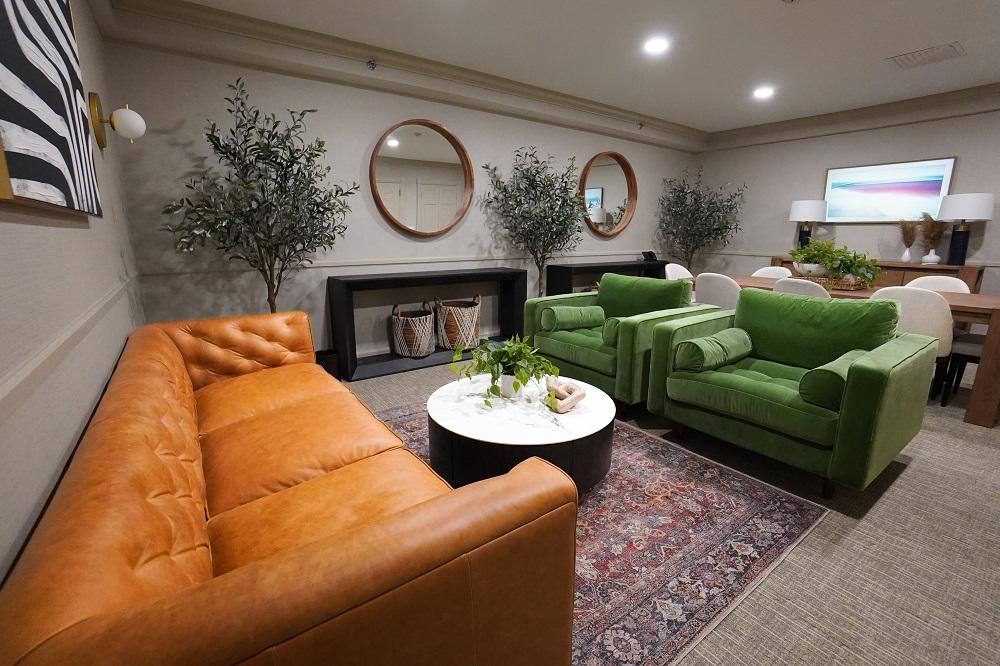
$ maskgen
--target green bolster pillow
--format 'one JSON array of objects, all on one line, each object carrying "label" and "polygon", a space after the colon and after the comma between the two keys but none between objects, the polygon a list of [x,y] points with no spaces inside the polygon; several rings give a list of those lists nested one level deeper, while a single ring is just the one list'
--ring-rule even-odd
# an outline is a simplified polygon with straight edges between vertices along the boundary
[{"label": "green bolster pillow", "polygon": [[612,347],[617,346],[619,330],[621,319],[617,317],[611,317],[605,320],[602,330],[602,336],[604,344]]},{"label": "green bolster pillow", "polygon": [[823,407],[832,411],[839,411],[841,406],[842,398],[846,384],[848,372],[852,363],[867,352],[859,349],[846,352],[835,360],[808,371],[803,376],[799,384],[799,394],[804,401]]},{"label": "green bolster pillow", "polygon": [[752,350],[752,343],[747,332],[739,328],[730,328],[710,336],[692,339],[679,343],[675,351],[674,370],[698,372],[717,369],[722,366],[735,363],[749,355]]},{"label": "green bolster pillow", "polygon": [[541,313],[541,326],[544,331],[550,331],[569,330],[601,326],[605,320],[604,310],[599,306],[551,306],[543,309]]}]

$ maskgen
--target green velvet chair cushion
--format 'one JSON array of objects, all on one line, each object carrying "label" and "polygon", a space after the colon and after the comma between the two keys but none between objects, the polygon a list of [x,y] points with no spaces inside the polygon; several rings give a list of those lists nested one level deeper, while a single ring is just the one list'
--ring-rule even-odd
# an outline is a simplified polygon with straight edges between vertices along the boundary
[{"label": "green velvet chair cushion", "polygon": [[596,301],[604,310],[606,317],[627,317],[644,313],[683,307],[689,305],[692,286],[689,280],[667,280],[607,273],[602,276]]},{"label": "green velvet chair cushion", "polygon": [[831,362],[810,370],[804,374],[800,382],[799,389],[800,394],[805,401],[833,411],[840,411],[844,391],[847,381],[848,372],[852,363],[867,352],[860,350],[852,350]]},{"label": "green velvet chair cushion", "polygon": [[838,413],[804,401],[799,393],[799,383],[806,369],[749,357],[718,369],[700,372],[674,372],[667,378],[667,395],[672,400],[710,410],[721,415],[732,417],[825,447],[832,447],[837,439]]},{"label": "green velvet chair cushion", "polygon": [[756,289],[743,289],[740,295],[735,315],[734,325],[747,331],[753,343],[755,357],[807,368],[815,368],[835,360],[847,352],[855,349],[872,350],[894,338],[898,316],[897,303],[885,300],[821,299],[788,294],[778,294]]},{"label": "green velvet chair cushion", "polygon": [[605,318],[603,309],[599,306],[551,306],[543,309],[541,313],[541,326],[543,331],[570,330],[584,328],[590,328],[603,325]]},{"label": "green velvet chair cushion", "polygon": [[602,332],[603,339],[605,344],[613,347],[617,346],[621,319],[617,317],[611,317],[606,319],[603,325]]},{"label": "green velvet chair cushion", "polygon": [[752,350],[752,344],[749,336],[743,329],[731,328],[712,335],[684,341],[679,343],[675,351],[674,364],[675,370],[697,372],[716,369],[726,365],[731,365],[748,356]]},{"label": "green velvet chair cushion", "polygon": [[534,338],[534,345],[558,367],[560,359],[609,376],[615,376],[617,367],[617,349],[604,344],[601,326],[591,328],[537,333]]}]

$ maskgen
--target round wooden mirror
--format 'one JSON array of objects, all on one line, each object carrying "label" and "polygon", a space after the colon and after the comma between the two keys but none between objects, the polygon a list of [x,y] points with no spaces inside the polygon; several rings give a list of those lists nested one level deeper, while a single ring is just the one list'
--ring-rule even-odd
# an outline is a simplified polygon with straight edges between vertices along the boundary
[{"label": "round wooden mirror", "polygon": [[586,220],[592,231],[601,236],[610,238],[620,233],[628,226],[635,212],[637,196],[637,186],[635,173],[627,159],[619,152],[607,151],[596,155],[587,162],[582,171],[580,181],[580,191],[584,198],[587,211]]},{"label": "round wooden mirror", "polygon": [[439,123],[423,119],[410,119],[391,126],[379,139],[371,157],[369,173],[371,190],[377,207],[387,220],[407,233],[427,237],[443,234],[456,225],[466,214],[472,201],[474,182],[472,166],[467,152],[459,140]]}]

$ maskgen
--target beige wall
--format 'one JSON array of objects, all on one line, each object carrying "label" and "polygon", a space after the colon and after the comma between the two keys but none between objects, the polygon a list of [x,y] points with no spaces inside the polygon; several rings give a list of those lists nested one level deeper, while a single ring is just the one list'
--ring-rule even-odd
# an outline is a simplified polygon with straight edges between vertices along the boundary
[{"label": "beige wall", "polygon": [[[635,256],[654,245],[656,203],[662,178],[677,174],[694,159],[687,153],[424,100],[278,74],[116,44],[108,47],[116,65],[116,88],[147,118],[149,134],[126,153],[125,180],[145,309],[150,321],[259,311],[266,307],[261,277],[226,262],[209,249],[193,256],[174,254],[169,235],[157,229],[165,219],[159,212],[165,202],[183,193],[182,184],[196,162],[208,154],[202,133],[207,117],[225,123],[225,85],[240,76],[246,79],[253,100],[266,110],[319,108],[309,119],[309,134],[326,140],[335,179],[361,182],[362,192],[353,199],[347,234],[332,251],[320,254],[315,264],[292,277],[279,297],[279,307],[304,309],[311,315],[318,347],[329,347],[325,278],[331,275],[507,265],[526,267],[525,262],[497,243],[477,202],[488,186],[481,166],[490,161],[507,174],[515,148],[532,144],[561,161],[576,155],[578,167],[599,151],[616,150],[627,156],[637,172],[639,191],[637,214],[629,229],[611,241],[599,238],[586,229],[574,261]],[[464,143],[475,169],[475,202],[466,218],[445,236],[421,240],[405,234],[381,218],[372,200],[367,175],[370,154],[379,136],[391,125],[409,118],[428,118],[442,123]],[[385,323],[394,298],[421,299],[421,294],[395,295],[387,292],[367,298],[357,316],[359,343],[363,353],[387,350]]]},{"label": "beige wall", "polygon": [[[719,254],[706,257],[705,267],[740,272],[746,272],[767,264],[770,255],[787,253],[795,242],[795,225],[786,221],[791,200],[823,198],[827,168],[954,156],[958,157],[950,192],[1000,192],[1000,111],[981,114],[836,135],[705,153],[701,155],[707,181],[714,184],[746,182],[749,186],[742,222],[743,231],[732,244]],[[880,224],[823,225],[821,233],[836,238],[837,242],[880,258],[898,260],[903,250],[897,226]],[[995,221],[973,226],[968,262],[989,265],[982,288],[985,292],[1000,293],[1000,215],[995,215]],[[947,260],[948,239],[947,235],[937,251]]]},{"label": "beige wall", "polygon": [[[0,347],[0,572],[6,571],[56,482],[108,378],[128,333],[143,318],[132,278],[134,271],[123,204],[118,156],[128,147],[114,141],[105,155],[96,154],[96,167],[105,215],[104,219],[71,217],[12,207],[0,208],[0,309],[4,342]],[[83,68],[85,90],[99,92],[107,105],[117,101],[108,90],[100,38],[86,2],[73,0],[72,6]]]}]

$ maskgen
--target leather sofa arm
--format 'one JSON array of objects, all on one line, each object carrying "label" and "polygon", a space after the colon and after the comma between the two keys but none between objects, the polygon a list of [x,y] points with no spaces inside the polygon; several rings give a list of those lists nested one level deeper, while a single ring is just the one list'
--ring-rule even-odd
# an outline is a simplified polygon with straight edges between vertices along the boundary
[{"label": "leather sofa arm", "polygon": [[734,326],[734,310],[716,310],[705,314],[687,317],[678,320],[659,323],[653,328],[650,355],[650,373],[647,402],[648,411],[663,415],[666,396],[666,379],[673,370],[674,351],[679,343],[683,341],[711,335]]},{"label": "leather sofa arm", "polygon": [[296,363],[316,363],[309,316],[299,310],[279,313],[182,321],[154,324],[168,335],[181,353],[195,390],[219,380],[264,369]]},{"label": "leather sofa arm", "polygon": [[545,307],[558,306],[587,306],[596,304],[597,292],[584,292],[533,298],[526,300],[524,308],[524,336],[531,345],[534,334],[541,330],[541,312]]},{"label": "leather sofa arm", "polygon": [[376,666],[395,664],[565,665],[570,661],[574,581],[577,496],[575,485],[561,470],[539,459],[529,459],[502,476],[472,484],[382,519],[229,572],[195,587],[154,600],[144,606],[93,617],[69,627],[36,648],[23,659],[22,664],[86,663],[121,664],[337,663]]},{"label": "leather sofa arm", "polygon": [[850,365],[841,409],[837,438],[827,477],[854,488],[863,489],[878,475],[921,429],[937,352],[937,338],[915,334],[903,334],[858,358]]},{"label": "leather sofa arm", "polygon": [[617,348],[617,360],[616,395],[621,396],[630,404],[646,401],[649,378],[646,373],[651,360],[652,334],[655,326],[662,323],[717,311],[719,307],[712,305],[695,303],[688,306],[639,314],[629,317],[620,318]]}]

